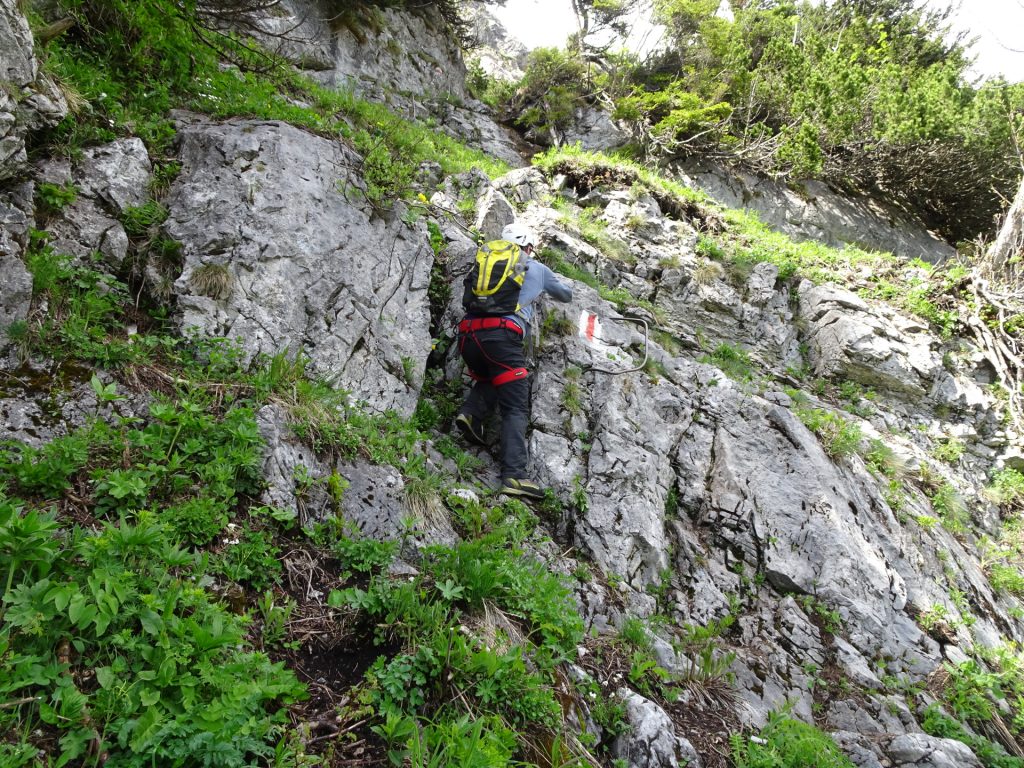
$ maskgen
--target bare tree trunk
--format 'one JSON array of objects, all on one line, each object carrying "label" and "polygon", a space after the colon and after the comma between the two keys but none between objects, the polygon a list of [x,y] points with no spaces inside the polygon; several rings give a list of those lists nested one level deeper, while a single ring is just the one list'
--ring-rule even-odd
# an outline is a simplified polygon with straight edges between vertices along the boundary
[{"label": "bare tree trunk", "polygon": [[1019,320],[1024,311],[1024,178],[1001,226],[996,238],[974,266],[968,284],[973,296],[970,314],[966,321],[981,349],[997,373],[1000,381],[1006,389],[1008,410],[1018,434],[1024,433],[1024,337],[1019,328]]},{"label": "bare tree trunk", "polygon": [[1024,269],[1024,178],[996,238],[986,252],[981,265],[984,276],[993,282],[1004,286],[1012,291],[1018,291],[1023,287]]}]

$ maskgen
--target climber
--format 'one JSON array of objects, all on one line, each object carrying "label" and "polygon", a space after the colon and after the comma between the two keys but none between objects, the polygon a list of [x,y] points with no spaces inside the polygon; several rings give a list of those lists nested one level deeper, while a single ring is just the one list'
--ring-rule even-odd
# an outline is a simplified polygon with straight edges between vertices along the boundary
[{"label": "climber", "polygon": [[544,291],[560,302],[572,301],[572,286],[560,281],[546,265],[529,259],[536,242],[535,234],[523,225],[512,223],[503,228],[501,239],[486,244],[477,252],[477,260],[465,282],[463,304],[467,313],[459,325],[459,350],[475,382],[455,419],[455,423],[467,440],[478,445],[487,445],[483,429],[484,422],[497,405],[502,413],[500,433],[502,492],[514,496],[543,499],[544,489],[526,477],[527,453],[526,433],[530,407],[530,384],[525,363],[525,343],[533,313],[533,303]]}]

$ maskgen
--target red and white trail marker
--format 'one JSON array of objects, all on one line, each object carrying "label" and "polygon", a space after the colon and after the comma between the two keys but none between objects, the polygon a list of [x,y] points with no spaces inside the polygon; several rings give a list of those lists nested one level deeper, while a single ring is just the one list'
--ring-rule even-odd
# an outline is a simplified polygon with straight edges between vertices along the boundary
[{"label": "red and white trail marker", "polygon": [[600,354],[605,355],[613,351],[613,347],[606,343],[602,336],[602,326],[600,318],[597,314],[586,310],[582,310],[578,324],[580,337],[591,347]]}]

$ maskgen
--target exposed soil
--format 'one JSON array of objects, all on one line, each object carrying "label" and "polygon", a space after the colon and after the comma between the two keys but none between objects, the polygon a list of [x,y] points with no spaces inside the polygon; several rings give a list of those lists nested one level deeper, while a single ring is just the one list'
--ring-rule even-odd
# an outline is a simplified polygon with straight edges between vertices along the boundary
[{"label": "exposed soil", "polygon": [[[369,667],[381,656],[393,656],[401,649],[396,645],[375,645],[371,628],[357,621],[349,611],[327,607],[326,600],[331,590],[345,587],[339,576],[340,565],[333,555],[306,542],[289,542],[283,549],[284,578],[274,602],[284,605],[288,597],[295,603],[285,626],[285,639],[267,651],[274,660],[284,662],[308,688],[309,698],[290,707],[292,726],[298,731],[308,753],[320,755],[329,768],[388,766],[385,743],[370,730],[372,720],[369,710],[359,701],[359,688]],[[255,620],[250,634],[255,639],[263,637],[263,627]]]}]

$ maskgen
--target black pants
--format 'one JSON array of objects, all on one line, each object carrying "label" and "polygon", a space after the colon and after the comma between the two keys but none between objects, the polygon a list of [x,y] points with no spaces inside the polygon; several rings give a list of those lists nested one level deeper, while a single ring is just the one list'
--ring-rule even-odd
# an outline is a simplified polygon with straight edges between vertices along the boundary
[{"label": "black pants", "polygon": [[529,419],[530,382],[525,374],[496,385],[492,382],[497,377],[509,378],[509,372],[519,369],[525,370],[525,361],[523,336],[507,329],[499,328],[460,333],[459,346],[461,355],[476,380],[460,411],[483,422],[498,406],[501,413],[501,431],[500,440],[502,471],[502,479],[525,479],[528,456],[526,440],[526,431]]}]

